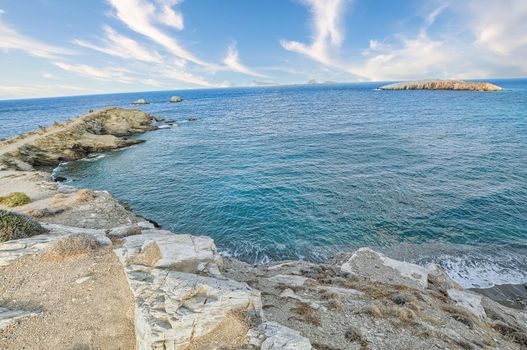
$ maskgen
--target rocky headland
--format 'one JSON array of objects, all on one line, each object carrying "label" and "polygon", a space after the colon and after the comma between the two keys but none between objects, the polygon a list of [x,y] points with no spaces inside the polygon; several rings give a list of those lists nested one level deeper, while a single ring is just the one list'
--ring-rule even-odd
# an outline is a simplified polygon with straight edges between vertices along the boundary
[{"label": "rocky headland", "polygon": [[378,89],[383,90],[448,90],[471,91],[499,91],[503,89],[496,85],[486,82],[467,82],[460,80],[419,80],[415,81],[411,81],[392,84],[383,86]]},{"label": "rocky headland", "polygon": [[[139,142],[125,139],[129,135],[155,129],[150,115],[142,111],[108,108],[47,128],[13,138],[0,143],[0,197],[11,198],[13,193],[24,193],[19,202],[0,200],[0,229],[6,232],[5,241],[0,243],[0,349],[319,349],[524,349],[527,345],[527,314],[524,309],[510,308],[478,293],[461,288],[437,265],[420,266],[392,259],[367,248],[340,255],[320,264],[298,261],[287,261],[255,266],[219,255],[212,238],[175,233],[156,227],[107,193],[75,188],[53,181],[50,174],[36,169],[40,165],[53,166],[62,161],[78,159],[94,152],[127,146]],[[30,231],[25,226],[15,227],[2,219],[19,220],[19,214],[42,229]]]}]

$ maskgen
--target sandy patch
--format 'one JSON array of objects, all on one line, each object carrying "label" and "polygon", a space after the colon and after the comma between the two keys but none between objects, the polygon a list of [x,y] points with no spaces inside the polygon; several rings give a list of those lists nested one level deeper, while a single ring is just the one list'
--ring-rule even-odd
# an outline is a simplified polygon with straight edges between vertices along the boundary
[{"label": "sandy patch", "polygon": [[27,256],[13,264],[0,269],[0,305],[11,307],[21,306],[27,309],[39,310],[43,312],[35,317],[24,318],[0,331],[0,349],[135,349],[134,317],[133,298],[121,265],[110,248],[100,248],[89,253],[70,256],[65,259],[50,259],[45,256]]}]

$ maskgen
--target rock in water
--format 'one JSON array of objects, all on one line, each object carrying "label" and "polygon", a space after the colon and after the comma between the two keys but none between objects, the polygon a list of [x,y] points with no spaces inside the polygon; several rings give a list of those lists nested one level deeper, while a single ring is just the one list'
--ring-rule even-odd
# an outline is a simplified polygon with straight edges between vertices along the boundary
[{"label": "rock in water", "polygon": [[184,100],[181,97],[177,96],[172,96],[169,101],[171,103],[176,103],[181,102]]},{"label": "rock in water", "polygon": [[149,102],[148,102],[144,99],[139,99],[135,101],[131,104],[138,105],[149,104]]},{"label": "rock in water", "polygon": [[493,84],[485,82],[467,82],[460,80],[418,80],[416,81],[410,81],[387,85],[380,87],[381,90],[449,90],[472,91],[499,91],[503,88]]}]

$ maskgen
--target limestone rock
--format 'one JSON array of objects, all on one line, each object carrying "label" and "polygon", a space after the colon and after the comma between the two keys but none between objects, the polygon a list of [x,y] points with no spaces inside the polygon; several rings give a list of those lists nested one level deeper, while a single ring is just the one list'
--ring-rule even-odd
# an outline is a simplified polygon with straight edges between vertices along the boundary
[{"label": "limestone rock", "polygon": [[[134,224],[132,225],[128,225],[115,227],[111,229],[107,232],[107,236],[114,238],[121,238],[133,235],[137,235],[142,233],[141,228],[138,224]],[[152,227],[153,229],[153,224]]]},{"label": "limestone rock", "polygon": [[341,266],[342,272],[356,275],[360,277],[366,277],[373,281],[382,283],[404,285],[413,288],[419,288],[423,289],[427,288],[428,284],[427,280],[428,276],[427,270],[423,267],[413,264],[392,259],[385,256],[368,248],[360,248],[345,262]]},{"label": "limestone rock", "polygon": [[126,268],[126,274],[135,298],[136,308],[136,327],[137,349],[185,349],[193,339],[197,339],[211,333],[230,314],[234,312],[245,313],[253,317],[261,317],[261,307],[260,292],[249,288],[246,284],[225,279],[220,279],[192,274],[156,268],[148,268],[138,265],[133,265]]},{"label": "limestone rock", "polygon": [[448,289],[462,289],[460,285],[454,281],[452,279],[440,266],[434,263],[429,263],[426,267],[428,274],[428,281],[442,291],[446,291]]},{"label": "limestone rock", "polygon": [[0,307],[0,330],[8,326],[13,324],[21,318],[35,316],[39,314],[39,312],[30,311],[18,309],[11,309]]},{"label": "limestone rock", "polygon": [[169,101],[169,102],[174,103],[182,102],[184,100],[181,97],[177,96],[172,96]]},{"label": "limestone rock", "polygon": [[146,230],[140,235],[131,236],[124,238],[122,247],[115,250],[124,265],[137,264],[137,255],[144,254],[146,247],[154,243],[158,246],[160,255],[158,260],[153,265],[154,267],[167,268],[183,272],[196,273],[211,269],[215,273],[217,273],[217,265],[221,265],[221,257],[217,254],[214,242],[210,237],[198,236],[194,236],[186,234],[175,235],[169,231],[159,230]]},{"label": "limestone rock", "polygon": [[284,275],[280,274],[280,275],[273,276],[268,278],[269,281],[274,284],[281,284],[294,287],[300,287],[304,285],[306,281],[310,280],[309,279],[305,277],[301,276],[291,275]]},{"label": "limestone rock", "polygon": [[308,338],[302,336],[299,332],[274,322],[265,322],[255,329],[251,329],[248,334],[249,342],[250,344],[263,350],[308,350],[313,349]]},{"label": "limestone rock", "polygon": [[148,104],[150,103],[148,102],[144,99],[139,99],[135,101],[131,104],[137,105],[141,105]]},{"label": "limestone rock", "polygon": [[465,309],[481,319],[485,318],[486,314],[484,309],[481,303],[482,299],[481,295],[472,292],[456,289],[448,289],[447,294],[449,298],[456,302],[456,305]]},{"label": "limestone rock", "polygon": [[54,235],[60,237],[65,237],[69,235],[86,235],[96,239],[99,244],[104,246],[108,246],[113,245],[111,241],[106,235],[106,231],[101,229],[92,229],[73,227],[56,224],[49,224],[43,223],[42,226],[48,230],[50,235]]}]

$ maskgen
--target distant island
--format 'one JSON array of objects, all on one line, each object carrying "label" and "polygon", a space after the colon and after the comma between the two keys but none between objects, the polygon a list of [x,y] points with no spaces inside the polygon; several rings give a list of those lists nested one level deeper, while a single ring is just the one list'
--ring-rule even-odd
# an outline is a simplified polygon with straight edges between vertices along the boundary
[{"label": "distant island", "polygon": [[443,80],[435,79],[433,80],[420,80],[404,82],[387,85],[380,87],[381,90],[450,90],[473,91],[499,91],[503,89],[496,85],[486,82],[467,82],[460,80]]}]

